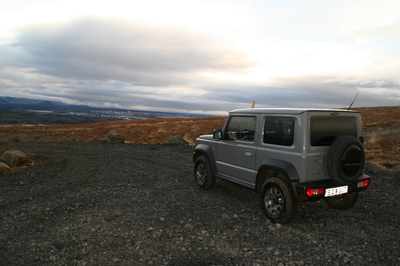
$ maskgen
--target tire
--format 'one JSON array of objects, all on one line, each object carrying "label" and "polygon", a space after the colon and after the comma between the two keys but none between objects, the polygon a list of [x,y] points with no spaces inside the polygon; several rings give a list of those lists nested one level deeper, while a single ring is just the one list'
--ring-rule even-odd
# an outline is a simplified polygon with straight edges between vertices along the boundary
[{"label": "tire", "polygon": [[210,164],[208,160],[205,156],[201,156],[196,159],[194,169],[194,175],[196,182],[198,186],[204,189],[210,189],[215,183],[215,177],[212,173]]},{"label": "tire", "polygon": [[358,193],[356,192],[354,193],[350,193],[342,195],[331,197],[326,197],[325,200],[330,206],[336,209],[343,210],[349,209],[350,208],[354,206],[357,201],[358,197]]},{"label": "tire", "polygon": [[276,177],[268,178],[262,187],[260,195],[261,199],[261,205],[264,212],[267,217],[274,223],[279,223],[283,224],[288,222],[292,220],[295,215],[297,208],[298,202],[295,197],[290,184],[284,177],[278,176]]},{"label": "tire", "polygon": [[348,184],[352,183],[358,179],[362,174],[364,169],[365,159],[365,153],[363,145],[358,139],[352,136],[341,136],[334,141],[331,146],[328,152],[327,159],[327,170],[330,177],[336,182],[342,184]]}]

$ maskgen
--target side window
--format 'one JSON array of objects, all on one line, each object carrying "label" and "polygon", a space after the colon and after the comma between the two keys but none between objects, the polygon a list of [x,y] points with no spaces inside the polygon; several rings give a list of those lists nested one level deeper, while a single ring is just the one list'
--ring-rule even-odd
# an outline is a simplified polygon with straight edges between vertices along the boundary
[{"label": "side window", "polygon": [[294,118],[286,117],[266,117],[265,122],[264,131],[264,135],[263,139],[264,143],[280,145],[289,146],[293,145],[294,133]]},{"label": "side window", "polygon": [[254,141],[255,132],[256,128],[256,117],[250,116],[232,116],[229,121],[226,132],[225,133],[225,139],[230,140]]}]

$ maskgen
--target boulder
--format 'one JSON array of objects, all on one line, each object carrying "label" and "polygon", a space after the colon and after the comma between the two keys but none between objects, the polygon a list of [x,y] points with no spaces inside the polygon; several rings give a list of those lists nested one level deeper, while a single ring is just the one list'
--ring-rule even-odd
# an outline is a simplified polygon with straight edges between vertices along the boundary
[{"label": "boulder", "polygon": [[0,162],[0,173],[6,174],[7,172],[11,171],[11,168],[6,164],[2,162]]},{"label": "boulder", "polygon": [[13,151],[7,151],[2,154],[0,158],[0,162],[1,161],[5,163],[10,167],[13,167],[18,165],[26,161],[27,159],[25,153],[24,153],[21,151],[15,150],[11,150]]},{"label": "boulder", "polygon": [[389,170],[389,172],[391,179],[398,181],[400,181],[400,166],[396,166],[398,167],[395,167]]},{"label": "boulder", "polygon": [[10,143],[7,141],[1,140],[0,143],[0,155],[9,150],[10,150]]},{"label": "boulder", "polygon": [[389,174],[387,170],[382,166],[379,165],[379,164],[371,162],[366,162],[365,165],[365,171],[367,172],[374,177],[381,177],[388,176]]},{"label": "boulder", "polygon": [[108,143],[115,144],[120,143],[124,143],[126,137],[123,135],[113,131],[110,131],[108,134]]},{"label": "boulder", "polygon": [[367,161],[365,165],[365,171],[367,172],[374,177],[385,177],[389,175],[388,171],[383,167],[378,164],[368,161]]},{"label": "boulder", "polygon": [[60,141],[67,142],[71,142],[75,141],[74,137],[70,136],[62,136],[60,139]]},{"label": "boulder", "polygon": [[14,137],[10,139],[9,138],[9,142],[16,143],[16,142],[20,142],[20,139],[18,137]]},{"label": "boulder", "polygon": [[188,145],[188,142],[185,140],[180,136],[172,136],[167,140],[166,144],[177,145]]}]

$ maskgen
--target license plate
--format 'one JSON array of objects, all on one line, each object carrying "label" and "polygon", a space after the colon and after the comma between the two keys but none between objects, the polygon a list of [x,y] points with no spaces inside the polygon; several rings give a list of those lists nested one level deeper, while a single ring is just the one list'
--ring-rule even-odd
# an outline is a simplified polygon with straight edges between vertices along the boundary
[{"label": "license plate", "polygon": [[325,190],[325,197],[329,197],[339,195],[344,194],[348,192],[348,186],[342,186],[340,187],[330,188]]}]

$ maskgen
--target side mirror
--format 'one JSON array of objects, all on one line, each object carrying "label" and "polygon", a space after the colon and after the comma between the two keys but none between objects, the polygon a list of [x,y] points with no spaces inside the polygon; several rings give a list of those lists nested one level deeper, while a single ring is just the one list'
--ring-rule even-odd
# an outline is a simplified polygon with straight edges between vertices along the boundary
[{"label": "side mirror", "polygon": [[222,130],[220,129],[215,129],[213,132],[213,138],[216,139],[222,139]]}]

